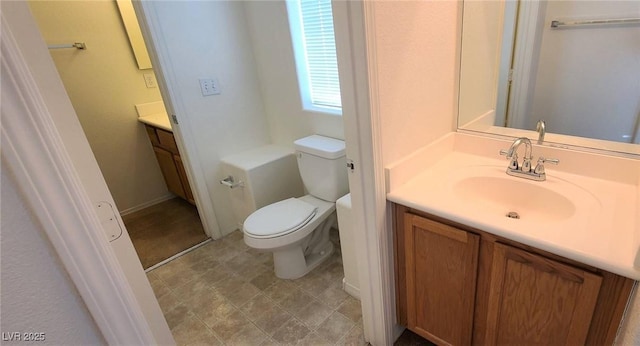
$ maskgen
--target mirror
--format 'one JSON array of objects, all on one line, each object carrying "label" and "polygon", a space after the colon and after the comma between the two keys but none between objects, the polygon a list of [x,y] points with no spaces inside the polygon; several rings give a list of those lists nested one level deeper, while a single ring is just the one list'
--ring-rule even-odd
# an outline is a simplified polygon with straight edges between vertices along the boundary
[{"label": "mirror", "polygon": [[135,57],[139,69],[148,69],[152,68],[151,62],[142,34],[131,0],[116,0],[117,5],[119,10]]},{"label": "mirror", "polygon": [[525,136],[538,140],[536,129],[539,120],[544,120],[546,129],[544,143],[549,145],[591,148],[635,155],[640,155],[640,1],[555,1],[510,0],[506,1],[464,1],[463,15],[458,129],[509,136]]}]

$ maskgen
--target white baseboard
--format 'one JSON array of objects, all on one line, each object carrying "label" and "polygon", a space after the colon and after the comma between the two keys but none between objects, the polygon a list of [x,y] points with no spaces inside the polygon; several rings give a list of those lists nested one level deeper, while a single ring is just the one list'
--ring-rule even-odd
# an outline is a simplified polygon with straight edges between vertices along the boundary
[{"label": "white baseboard", "polygon": [[353,285],[348,283],[344,277],[342,281],[343,290],[353,297],[359,300],[360,300],[360,292],[359,288]]},{"label": "white baseboard", "polygon": [[168,194],[146,202],[130,208],[120,211],[120,216],[124,216],[149,207],[176,197],[174,194],[168,193]]}]

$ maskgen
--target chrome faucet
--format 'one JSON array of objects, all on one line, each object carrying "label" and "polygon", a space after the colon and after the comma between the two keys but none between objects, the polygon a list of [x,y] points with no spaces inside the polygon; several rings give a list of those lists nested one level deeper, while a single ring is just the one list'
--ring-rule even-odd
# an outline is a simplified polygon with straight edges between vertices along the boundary
[{"label": "chrome faucet", "polygon": [[537,144],[543,144],[545,133],[546,135],[546,124],[544,120],[540,120],[537,122],[536,129],[536,130],[539,134]]},{"label": "chrome faucet", "polygon": [[[500,154],[506,156],[510,161],[506,173],[509,175],[537,181],[542,181],[546,180],[546,175],[544,167],[544,163],[558,164],[560,160],[554,159],[545,159],[543,156],[538,159],[536,167],[532,170],[531,167],[531,161],[533,157],[532,152],[532,145],[530,139],[524,137],[520,137],[513,142],[508,150],[501,150]],[[519,164],[518,159],[517,150],[523,143],[525,146],[525,152],[522,165]]]}]

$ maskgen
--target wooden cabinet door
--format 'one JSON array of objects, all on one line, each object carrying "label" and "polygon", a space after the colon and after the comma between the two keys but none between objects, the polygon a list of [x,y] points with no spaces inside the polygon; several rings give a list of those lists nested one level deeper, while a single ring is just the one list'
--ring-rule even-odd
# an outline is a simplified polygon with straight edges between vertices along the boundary
[{"label": "wooden cabinet door", "polygon": [[160,148],[154,147],[154,151],[162,173],[165,179],[166,184],[168,189],[173,193],[179,196],[184,199],[186,199],[186,197],[174,159],[174,155],[170,152]]},{"label": "wooden cabinet door", "polygon": [[405,228],[405,249],[407,304],[407,321],[409,329],[438,344],[467,345],[471,343],[479,244],[480,236],[411,214],[406,213],[404,222]]},{"label": "wooden cabinet door", "polygon": [[175,164],[179,174],[180,178],[185,194],[186,200],[195,206],[195,202],[186,172],[184,168],[183,161],[179,155],[174,155]]},{"label": "wooden cabinet door", "polygon": [[487,318],[486,338],[482,344],[489,345],[584,345],[586,340],[602,280],[598,275],[505,245],[496,242],[494,249]]},{"label": "wooden cabinet door", "polygon": [[179,154],[178,148],[173,134],[174,133],[160,129],[156,129],[157,139],[158,137],[159,146],[166,150],[167,150],[175,154]]}]

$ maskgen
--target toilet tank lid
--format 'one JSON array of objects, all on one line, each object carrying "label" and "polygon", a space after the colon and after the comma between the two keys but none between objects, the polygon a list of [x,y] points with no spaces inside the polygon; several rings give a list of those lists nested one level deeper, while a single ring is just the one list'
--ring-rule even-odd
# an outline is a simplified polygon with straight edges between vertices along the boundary
[{"label": "toilet tank lid", "polygon": [[295,141],[294,144],[296,150],[317,156],[329,159],[336,159],[345,155],[345,142],[337,139],[316,135],[312,135],[307,137],[302,138]]}]

